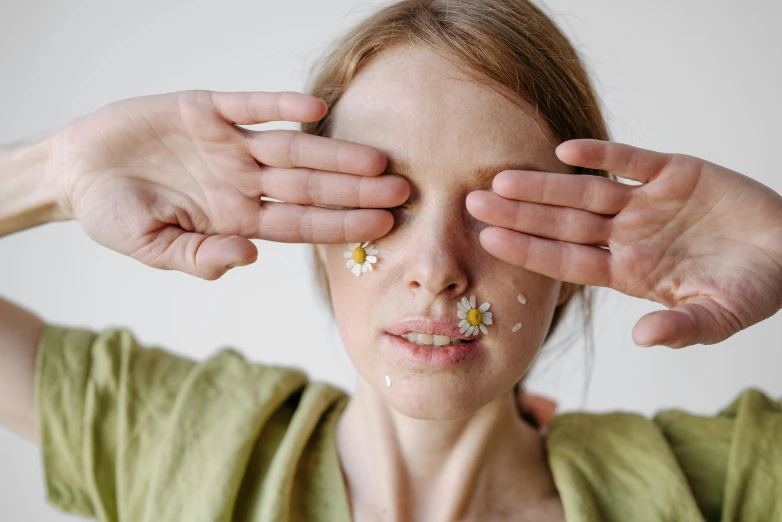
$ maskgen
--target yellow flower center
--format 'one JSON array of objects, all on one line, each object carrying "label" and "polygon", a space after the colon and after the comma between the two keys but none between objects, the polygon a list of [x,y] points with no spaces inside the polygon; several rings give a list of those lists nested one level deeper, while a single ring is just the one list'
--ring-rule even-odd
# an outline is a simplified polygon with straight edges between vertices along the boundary
[{"label": "yellow flower center", "polygon": [[355,263],[360,264],[364,263],[366,259],[367,255],[365,250],[361,247],[356,247],[352,252],[352,258]]},{"label": "yellow flower center", "polygon": [[477,326],[481,324],[482,318],[482,314],[477,308],[473,308],[468,311],[466,319],[473,326]]}]

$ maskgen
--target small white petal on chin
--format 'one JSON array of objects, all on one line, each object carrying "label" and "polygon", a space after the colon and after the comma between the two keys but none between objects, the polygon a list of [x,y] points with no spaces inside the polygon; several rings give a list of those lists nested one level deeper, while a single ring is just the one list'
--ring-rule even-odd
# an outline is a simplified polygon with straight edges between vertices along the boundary
[{"label": "small white petal on chin", "polygon": [[461,319],[465,319],[466,317],[466,312],[461,310],[460,309],[457,313],[457,316]]},{"label": "small white petal on chin", "polygon": [[482,322],[479,326],[480,326],[480,330],[485,334],[488,334],[488,331],[486,327]]},{"label": "small white petal on chin", "polygon": [[490,304],[488,302],[484,302],[484,303],[480,305],[479,310],[481,313],[485,312],[490,308]]}]

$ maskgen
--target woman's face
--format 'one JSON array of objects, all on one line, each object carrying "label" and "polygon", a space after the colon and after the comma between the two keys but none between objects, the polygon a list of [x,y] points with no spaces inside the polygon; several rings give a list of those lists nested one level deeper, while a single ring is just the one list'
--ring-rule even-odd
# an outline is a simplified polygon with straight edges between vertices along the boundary
[{"label": "woman's face", "polygon": [[[488,225],[474,219],[467,210],[464,199],[472,190],[491,190],[492,177],[508,165],[536,164],[538,170],[569,173],[573,171],[556,158],[552,145],[531,116],[496,91],[470,80],[434,52],[421,48],[407,47],[381,53],[359,73],[334,109],[331,137],[370,145],[383,151],[389,157],[389,172],[405,176],[411,185],[411,195],[404,207],[394,210],[394,226],[388,234],[372,242],[379,251],[373,270],[356,277],[346,265],[347,244],[317,246],[330,282],[332,303],[341,336],[361,377],[399,412],[414,418],[443,420],[464,417],[509,391],[531,364],[547,333],[555,306],[566,297],[571,285],[505,263],[485,252],[479,241],[479,232]],[[445,370],[421,367],[399,355],[400,338],[390,333],[395,322],[411,318],[442,320],[459,328],[458,302],[475,294],[477,304],[489,302],[493,323],[487,326],[488,334],[478,333],[475,355]],[[526,296],[526,305],[517,300],[519,294]]]}]

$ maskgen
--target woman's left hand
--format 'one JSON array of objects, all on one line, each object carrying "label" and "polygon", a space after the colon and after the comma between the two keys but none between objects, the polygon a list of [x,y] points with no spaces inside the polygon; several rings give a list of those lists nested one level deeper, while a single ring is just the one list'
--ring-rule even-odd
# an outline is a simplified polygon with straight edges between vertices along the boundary
[{"label": "woman's left hand", "polygon": [[604,170],[642,184],[630,185],[596,176],[526,171],[505,171],[495,175],[491,191],[477,191],[467,195],[467,209],[475,218],[494,226],[481,231],[481,246],[499,259],[558,280],[578,284],[609,287],[626,294],[655,301],[669,308],[644,315],[634,326],[631,337],[639,345],[664,345],[675,348],[698,344],[714,344],[775,314],[782,306],[782,197],[771,189],[735,171],[689,155],[661,153],[606,141],[579,138],[557,146],[556,155],[566,164]]}]

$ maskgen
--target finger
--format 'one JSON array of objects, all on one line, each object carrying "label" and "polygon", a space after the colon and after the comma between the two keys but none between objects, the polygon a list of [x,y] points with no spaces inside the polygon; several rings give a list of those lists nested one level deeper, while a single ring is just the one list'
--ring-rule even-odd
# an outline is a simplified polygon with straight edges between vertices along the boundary
[{"label": "finger", "polygon": [[742,329],[741,325],[737,325],[724,310],[711,300],[704,297],[698,297],[686,303],[680,304],[669,310],[660,310],[644,315],[634,326],[632,332],[633,341],[638,345],[643,346],[662,345],[672,348],[680,348],[697,344],[711,345],[721,342]]},{"label": "finger", "polygon": [[256,246],[249,240],[240,236],[211,236],[187,232],[174,225],[169,225],[156,231],[144,250],[133,256],[152,267],[183,272],[208,280],[216,280],[234,265],[245,265],[255,262],[258,254]]},{"label": "finger", "polygon": [[244,131],[247,136],[251,153],[258,162],[272,167],[285,168],[302,167],[321,170],[369,176],[382,174],[387,165],[387,157],[383,152],[375,148],[353,142],[312,135],[297,131],[287,130],[263,131]]},{"label": "finger", "polygon": [[487,191],[475,191],[467,195],[466,205],[469,212],[476,218],[488,224],[529,234],[572,243],[600,245],[607,246],[611,230],[611,219],[604,216],[581,210],[564,207],[510,200]]},{"label": "finger", "polygon": [[647,183],[659,174],[672,159],[676,155],[667,153],[662,153],[615,142],[591,139],[577,139],[564,142],[557,147],[555,151],[558,158],[566,164],[607,171],[621,177]]},{"label": "finger", "polygon": [[620,212],[625,206],[634,187],[605,178],[591,175],[582,175],[529,171],[511,171],[499,172],[493,179],[492,188],[494,192],[506,198],[524,201],[575,208],[599,214],[614,215]]},{"label": "finger", "polygon": [[499,259],[516,266],[559,280],[576,284],[598,286],[608,286],[611,281],[610,252],[598,247],[588,246],[541,238],[502,228],[490,227],[481,231],[479,237],[481,244],[486,251]]},{"label": "finger", "polygon": [[262,166],[261,173],[257,178],[257,194],[290,203],[309,205],[315,204],[367,208],[388,208],[400,205],[406,201],[410,193],[410,185],[404,177],[393,175],[386,175],[375,177],[360,176],[306,169],[285,169]]},{"label": "finger", "polygon": [[274,121],[309,122],[316,121],[325,116],[328,108],[326,102],[318,98],[301,93],[293,92],[220,92],[210,92],[213,103],[224,119],[234,124],[245,125],[257,124]]},{"label": "finger", "polygon": [[389,211],[376,209],[338,210],[292,204],[262,201],[257,238],[281,242],[312,243],[323,244],[368,241],[382,236],[389,232],[393,225],[393,216]]}]

